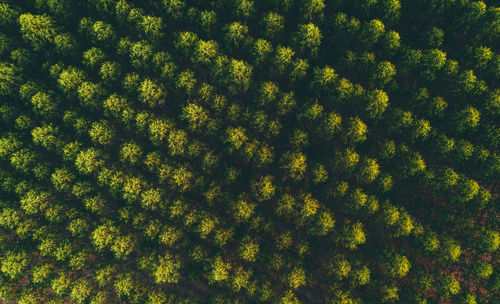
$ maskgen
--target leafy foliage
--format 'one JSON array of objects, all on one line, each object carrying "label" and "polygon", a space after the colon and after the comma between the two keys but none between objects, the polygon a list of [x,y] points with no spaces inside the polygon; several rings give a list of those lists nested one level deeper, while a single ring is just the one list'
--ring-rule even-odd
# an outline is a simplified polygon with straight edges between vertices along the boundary
[{"label": "leafy foliage", "polygon": [[156,304],[179,303],[496,303],[499,297],[498,216],[500,81],[500,12],[494,1],[382,0],[219,0],[143,0],[0,0],[0,300],[21,303],[137,303]]}]

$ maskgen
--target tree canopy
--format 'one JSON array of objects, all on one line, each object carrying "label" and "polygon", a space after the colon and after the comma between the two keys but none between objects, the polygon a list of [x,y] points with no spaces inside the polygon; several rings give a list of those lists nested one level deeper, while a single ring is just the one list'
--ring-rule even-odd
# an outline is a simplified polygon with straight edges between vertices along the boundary
[{"label": "tree canopy", "polygon": [[500,8],[495,1],[455,0],[161,0],[0,0],[0,303],[159,304],[279,303],[284,304],[497,303],[500,296],[499,248],[500,114]]}]

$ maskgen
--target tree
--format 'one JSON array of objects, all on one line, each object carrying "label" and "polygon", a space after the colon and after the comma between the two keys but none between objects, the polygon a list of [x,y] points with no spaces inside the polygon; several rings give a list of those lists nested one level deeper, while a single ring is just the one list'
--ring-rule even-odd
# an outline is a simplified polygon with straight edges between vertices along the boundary
[{"label": "tree", "polygon": [[452,262],[457,262],[461,254],[462,253],[461,248],[453,239],[449,238],[446,238],[442,241],[441,246],[442,252],[444,259],[445,259]]},{"label": "tree", "polygon": [[284,28],[284,17],[281,15],[277,13],[273,12],[269,12],[262,18],[262,22],[265,28],[265,32],[266,36],[270,39],[274,38],[282,32]]},{"label": "tree", "polygon": [[324,90],[329,91],[330,89],[334,84],[338,76],[335,71],[333,67],[326,66],[322,68],[315,68],[313,72],[314,75],[313,86],[316,86]]},{"label": "tree", "polygon": [[262,64],[269,56],[272,52],[273,49],[271,43],[263,39],[257,39],[252,50],[252,52],[254,59],[255,64],[258,65]]},{"label": "tree", "polygon": [[476,247],[482,252],[487,253],[496,251],[499,248],[500,244],[500,235],[497,231],[489,230],[485,230],[479,234],[475,240]]},{"label": "tree", "polygon": [[3,274],[13,279],[18,278],[22,275],[29,262],[27,254],[23,252],[18,253],[11,251],[7,251],[2,258],[0,269]]},{"label": "tree", "polygon": [[136,143],[134,142],[129,142],[122,145],[120,152],[120,159],[122,162],[134,165],[134,164],[138,164],[143,154],[142,148]]},{"label": "tree", "polygon": [[148,78],[146,78],[141,84],[139,91],[139,97],[142,102],[147,104],[151,107],[156,107],[154,106],[160,105],[164,103],[166,94],[164,89],[154,81]]},{"label": "tree", "polygon": [[194,54],[192,61],[207,64],[211,64],[216,57],[219,51],[218,43],[212,40],[208,41],[204,41],[200,39],[196,48]]},{"label": "tree", "polygon": [[461,288],[459,283],[452,274],[446,274],[440,279],[439,290],[440,294],[444,297],[449,297],[450,295],[454,295],[458,293],[459,292]]},{"label": "tree", "polygon": [[358,177],[360,181],[366,183],[370,183],[374,181],[380,173],[379,165],[375,159],[367,158],[365,158],[361,163],[359,167],[359,173]]},{"label": "tree", "polygon": [[375,82],[379,84],[384,85],[388,83],[393,80],[393,78],[396,74],[396,68],[391,62],[387,61],[383,61],[379,63],[378,63],[376,67],[373,75],[372,78]]},{"label": "tree", "polygon": [[341,238],[344,246],[349,249],[354,250],[358,248],[358,246],[364,244],[366,241],[366,236],[363,230],[363,225],[361,222],[357,222],[353,224],[347,224],[344,226]]},{"label": "tree", "polygon": [[278,69],[278,71],[281,75],[285,75],[286,72],[290,67],[292,63],[292,60],[295,55],[295,52],[289,47],[282,46],[278,46],[276,50],[276,54],[274,59],[276,68]]},{"label": "tree", "polygon": [[189,127],[190,129],[194,130],[198,130],[204,126],[205,125],[206,125],[209,120],[208,114],[207,113],[203,107],[197,104],[193,103],[189,103],[188,105],[183,108],[183,113],[182,118],[188,121]]},{"label": "tree", "polygon": [[249,239],[245,239],[242,243],[240,247],[240,255],[242,259],[248,262],[254,262],[256,261],[256,257],[259,251],[259,244],[256,242]]},{"label": "tree", "polygon": [[364,266],[356,268],[352,271],[351,272],[352,280],[354,285],[357,286],[362,286],[368,284],[370,280],[370,271],[368,267]]},{"label": "tree", "polygon": [[385,266],[390,276],[395,277],[401,278],[405,276],[406,276],[410,269],[411,265],[407,258],[405,256],[397,254],[391,254],[389,257],[388,261],[386,262]]},{"label": "tree", "polygon": [[53,97],[52,97],[48,94],[44,92],[38,92],[31,98],[31,102],[36,111],[42,115],[45,116],[49,117],[55,114],[57,110],[57,104],[54,99]]},{"label": "tree", "polygon": [[248,26],[242,24],[238,22],[233,22],[227,26],[225,38],[226,42],[231,45],[239,46],[243,41],[248,32]]},{"label": "tree", "polygon": [[399,300],[398,291],[398,287],[397,287],[393,285],[390,286],[386,285],[381,288],[381,295],[382,293],[381,299],[382,303],[394,303],[398,301]]},{"label": "tree", "polygon": [[17,151],[13,153],[12,154],[10,158],[10,162],[13,167],[18,170],[22,172],[27,173],[34,169],[36,161],[37,155],[34,151],[28,148],[24,148],[22,149]]},{"label": "tree", "polygon": [[57,190],[62,191],[68,191],[70,190],[75,179],[75,175],[69,170],[66,168],[62,168],[60,169],[56,169],[52,175],[51,174],[51,178],[52,182]]},{"label": "tree", "polygon": [[209,281],[217,283],[223,281],[228,280],[229,276],[229,270],[232,268],[230,263],[226,262],[225,263],[221,257],[216,257],[211,266],[212,269],[210,274]]},{"label": "tree", "polygon": [[456,120],[457,128],[460,131],[464,131],[468,129],[473,129],[477,127],[479,123],[480,119],[480,112],[475,108],[471,106],[468,107],[463,109],[458,113]]},{"label": "tree", "polygon": [[312,196],[312,195],[308,193],[309,194],[304,195],[302,208],[300,212],[303,218],[307,218],[315,215],[320,207],[319,201],[313,197]]},{"label": "tree", "polygon": [[59,75],[58,83],[64,92],[70,93],[71,92],[76,92],[76,91],[81,84],[85,81],[86,81],[85,77],[84,72],[74,67],[69,67],[61,72]]},{"label": "tree", "polygon": [[290,273],[288,276],[288,285],[293,289],[297,289],[298,287],[306,285],[306,275],[304,270],[300,267],[295,267]]},{"label": "tree", "polygon": [[120,65],[116,62],[112,61],[107,61],[103,63],[102,62],[100,69],[100,75],[104,82],[113,82],[118,80],[121,75],[121,69]]},{"label": "tree", "polygon": [[89,131],[89,135],[91,138],[93,142],[98,143],[102,145],[110,145],[113,141],[115,134],[114,128],[111,125],[107,120],[103,120],[101,121],[92,123],[91,128]]},{"label": "tree", "polygon": [[165,245],[170,247],[174,247],[175,243],[179,241],[182,237],[182,232],[178,229],[174,227],[167,226],[163,228],[163,232],[159,235],[159,240]]},{"label": "tree", "polygon": [[155,39],[162,37],[163,33],[162,34],[163,25],[162,18],[160,17],[148,16],[144,16],[141,21],[139,25],[140,25],[140,28],[145,35],[147,37],[151,37]]},{"label": "tree", "polygon": [[19,23],[21,27],[21,31],[23,38],[29,43],[36,49],[39,49],[49,43],[53,43],[57,34],[52,18],[46,15],[35,15],[29,13],[25,14],[21,14],[19,17]]},{"label": "tree", "polygon": [[[153,56],[153,49],[152,45],[142,40],[134,43],[130,43],[130,46],[128,46],[128,51],[125,51],[128,53],[134,67],[140,69],[144,69],[149,65],[151,60]],[[120,41],[124,46],[125,49],[126,41]]]},{"label": "tree", "polygon": [[307,160],[306,155],[300,152],[295,152],[293,153],[289,152],[284,155],[282,162],[283,162],[283,167],[286,171],[289,177],[296,180],[300,180],[304,178],[305,173],[307,166]]},{"label": "tree", "polygon": [[434,50],[430,50],[423,53],[421,62],[425,68],[427,68],[432,71],[437,70],[443,68],[446,62],[446,53],[442,52],[441,50],[435,49]]},{"label": "tree", "polygon": [[239,222],[247,222],[252,216],[254,214],[256,205],[252,203],[249,203],[243,200],[240,200],[235,203],[234,202],[233,212],[235,219]]},{"label": "tree", "polygon": [[77,282],[76,283],[71,290],[70,296],[72,300],[73,300],[77,303],[85,303],[86,299],[90,297],[92,290],[90,284],[86,281],[82,280]]},{"label": "tree", "polygon": [[302,9],[306,18],[310,20],[315,20],[317,17],[320,21],[323,17],[323,11],[326,5],[325,6],[324,0],[306,0],[301,2],[303,2],[303,4]]},{"label": "tree", "polygon": [[323,36],[319,28],[313,23],[305,24],[300,25],[298,30],[297,37],[297,43],[300,49],[304,52],[307,50],[313,56],[317,55]]},{"label": "tree", "polygon": [[366,140],[366,134],[368,130],[366,124],[357,117],[353,118],[352,117],[348,120],[346,128],[346,133],[347,139],[354,143],[361,142],[365,140]]},{"label": "tree", "polygon": [[17,84],[21,81],[21,79],[18,74],[16,67],[10,63],[0,62],[0,95],[7,96],[11,95],[15,92],[17,88]]},{"label": "tree", "polygon": [[226,132],[227,136],[227,141],[231,146],[230,150],[239,150],[248,139],[248,138],[245,133],[245,129],[241,127],[233,128],[234,127],[229,127]]},{"label": "tree", "polygon": [[230,89],[233,93],[240,92],[244,93],[248,90],[252,76],[253,67],[245,62],[240,60],[232,59],[229,66],[229,77],[227,81]]},{"label": "tree", "polygon": [[276,190],[276,188],[272,183],[273,179],[272,176],[268,175],[266,176],[261,176],[258,180],[254,182],[253,186],[255,195],[256,195],[258,201],[262,201],[271,199],[274,195]]},{"label": "tree", "polygon": [[104,162],[99,151],[93,148],[90,148],[84,151],[80,151],[77,155],[75,161],[75,165],[79,171],[85,174],[90,174],[96,172],[98,168],[102,166]]},{"label": "tree", "polygon": [[185,1],[179,0],[166,0],[162,1],[162,3],[165,8],[170,16],[177,19],[177,18],[181,17],[186,4],[185,5]]},{"label": "tree", "polygon": [[189,190],[192,186],[193,173],[188,170],[187,168],[183,167],[176,169],[172,172],[172,174],[170,182],[174,189],[175,189],[181,192],[185,192]]},{"label": "tree", "polygon": [[100,84],[96,84],[91,82],[83,82],[78,88],[78,95],[81,102],[84,106],[94,110],[98,109],[101,105],[101,98],[105,95],[105,91]]},{"label": "tree", "polygon": [[213,31],[215,27],[215,25],[217,21],[217,15],[215,11],[211,10],[212,11],[204,10],[200,13],[200,20],[202,27],[203,28],[205,32],[209,33]]},{"label": "tree", "polygon": [[232,287],[235,292],[237,292],[241,290],[241,288],[245,288],[250,294],[253,291],[251,290],[255,288],[250,282],[250,278],[252,275],[252,270],[246,270],[242,267],[237,267],[234,272],[234,275],[232,279]]},{"label": "tree", "polygon": [[112,25],[103,21],[95,21],[90,27],[87,34],[97,43],[101,42],[102,43],[112,43],[115,39],[116,35]]},{"label": "tree", "polygon": [[17,19],[18,19],[19,13],[19,12],[14,9],[10,7],[8,3],[1,3],[0,6],[0,25],[3,26],[11,26],[15,24]]},{"label": "tree", "polygon": [[31,132],[32,137],[35,144],[39,144],[45,148],[50,151],[55,151],[61,147],[62,143],[60,137],[59,130],[51,125],[45,125],[45,126],[33,128]]},{"label": "tree", "polygon": [[382,36],[385,31],[385,26],[380,20],[374,19],[370,21],[363,25],[361,32],[362,42],[369,46],[377,42],[381,36]]},{"label": "tree", "polygon": [[177,79],[176,86],[179,89],[181,89],[189,96],[193,95],[197,80],[196,79],[192,70],[188,69],[179,74]]},{"label": "tree", "polygon": [[479,262],[478,261],[474,267],[474,275],[481,279],[488,279],[491,275],[493,272],[493,267],[490,263],[482,261]]},{"label": "tree", "polygon": [[336,255],[333,259],[333,261],[329,263],[328,268],[329,274],[330,274],[334,276],[339,280],[346,278],[349,276],[351,270],[351,266],[348,260],[342,255]]},{"label": "tree", "polygon": [[110,249],[114,253],[116,258],[119,259],[126,259],[129,254],[134,250],[135,245],[135,241],[133,237],[129,235],[125,236],[119,236],[115,238],[112,245]]},{"label": "tree", "polygon": [[101,64],[102,63],[107,59],[107,57],[103,51],[99,48],[95,47],[92,47],[83,53],[83,58],[84,58],[83,62],[84,64],[94,68]]}]

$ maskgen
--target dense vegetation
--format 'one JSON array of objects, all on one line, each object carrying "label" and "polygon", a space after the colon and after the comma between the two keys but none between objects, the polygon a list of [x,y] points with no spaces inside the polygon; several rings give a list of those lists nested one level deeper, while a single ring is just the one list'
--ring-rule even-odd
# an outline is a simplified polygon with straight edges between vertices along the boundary
[{"label": "dense vegetation", "polygon": [[500,9],[491,1],[443,0],[0,0],[0,299],[21,304],[44,303],[149,303],[285,303],[365,304],[374,303],[496,303],[500,296],[498,210],[500,170],[498,147],[500,140]]}]

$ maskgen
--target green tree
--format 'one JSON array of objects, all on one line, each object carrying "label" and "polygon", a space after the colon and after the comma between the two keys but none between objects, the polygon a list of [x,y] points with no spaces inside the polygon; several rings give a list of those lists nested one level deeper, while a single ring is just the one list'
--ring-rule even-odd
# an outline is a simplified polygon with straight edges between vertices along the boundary
[{"label": "green tree", "polygon": [[249,64],[245,62],[240,60],[232,59],[229,65],[229,76],[228,81],[229,89],[233,92],[246,92],[249,88],[252,75],[253,68]]},{"label": "green tree", "polygon": [[353,224],[347,224],[344,226],[341,238],[344,245],[346,247],[352,250],[357,249],[359,245],[365,244],[366,240],[366,236],[364,231],[363,230],[363,225],[361,222],[357,222]]},{"label": "green tree", "polygon": [[382,35],[384,34],[385,30],[385,25],[379,20],[375,19],[370,21],[363,25],[361,32],[362,41],[367,45],[371,45],[377,42]]},{"label": "green tree", "polygon": [[80,151],[77,155],[75,161],[75,165],[79,171],[85,174],[90,174],[97,171],[98,168],[102,166],[104,162],[102,158],[101,153],[97,150],[93,148],[90,148],[84,151]]},{"label": "green tree", "polygon": [[249,239],[248,239],[244,241],[243,241],[239,249],[241,258],[246,261],[249,262],[255,262],[257,257],[257,255],[259,252],[259,244],[256,242]]},{"label": "green tree", "polygon": [[268,175],[266,176],[262,176],[253,184],[254,192],[256,196],[259,201],[269,200],[270,199],[274,196],[276,189],[272,182],[273,180],[272,176]]},{"label": "green tree", "polygon": [[499,248],[500,244],[500,235],[497,231],[491,230],[484,230],[483,232],[479,234],[475,240],[476,246],[481,252],[486,252],[484,253],[493,252],[495,251]]},{"label": "green tree", "polygon": [[231,268],[231,264],[227,262],[224,262],[221,257],[217,257],[212,263],[211,267],[212,269],[210,275],[209,280],[216,283],[219,282],[224,281],[229,279],[229,271]]},{"label": "green tree", "polygon": [[272,52],[273,48],[270,42],[263,39],[257,39],[252,50],[252,52],[254,59],[255,64],[259,65],[263,63],[269,57]]},{"label": "green tree", "polygon": [[83,63],[88,66],[94,68],[104,62],[107,58],[106,54],[99,48],[95,47],[92,47],[83,53]]},{"label": "green tree", "polygon": [[321,41],[323,36],[319,28],[313,23],[305,24],[300,25],[298,30],[297,37],[297,43],[299,47],[302,51],[306,51],[310,52],[313,56],[317,54],[321,45]]},{"label": "green tree", "polygon": [[5,26],[14,25],[19,16],[19,12],[12,8],[10,6],[8,3],[1,3],[0,6],[0,24],[1,26]]},{"label": "green tree", "polygon": [[139,90],[140,95],[139,95],[141,102],[148,104],[151,108],[161,104],[165,103],[166,92],[163,87],[156,82],[150,79],[146,78],[141,84]]},{"label": "green tree", "polygon": [[110,145],[113,141],[113,139],[115,135],[115,130],[107,120],[101,120],[103,121],[93,123],[89,131],[89,135],[93,142],[98,143],[101,145]]},{"label": "green tree", "polygon": [[74,67],[70,67],[60,72],[59,76],[58,83],[61,88],[67,93],[72,92],[76,92],[76,91],[81,84],[85,81],[86,81],[85,77],[84,72]]},{"label": "green tree", "polygon": [[101,98],[105,95],[105,91],[100,84],[96,84],[91,82],[83,82],[78,88],[78,96],[81,102],[84,106],[94,110],[98,109],[101,105]]},{"label": "green tree", "polygon": [[477,127],[479,123],[481,115],[479,111],[475,108],[471,106],[469,106],[458,113],[456,120],[457,126],[458,131],[463,131],[469,129],[473,129]]},{"label": "green tree", "polygon": [[21,14],[19,17],[19,23],[21,27],[21,31],[23,38],[29,43],[36,49],[40,49],[41,48],[49,43],[53,43],[57,34],[57,31],[54,25],[52,18],[46,15],[35,15],[28,13],[26,14]]},{"label": "green tree", "polygon": [[310,20],[315,20],[317,17],[320,21],[321,20],[323,16],[323,11],[326,6],[324,2],[324,0],[304,0],[302,6],[302,10],[304,14],[305,17]]},{"label": "green tree", "polygon": [[390,276],[400,278],[406,276],[410,269],[411,265],[407,258],[405,256],[397,254],[391,254],[385,266]]},{"label": "green tree", "polygon": [[452,274],[446,274],[440,279],[439,290],[440,294],[444,296],[445,297],[449,297],[450,295],[454,295],[458,293],[459,292],[461,288],[459,283]]},{"label": "green tree", "polygon": [[69,191],[72,187],[72,185],[75,179],[75,175],[67,168],[63,168],[59,169],[56,169],[52,175],[51,174],[51,178],[52,182],[57,190],[62,191]]},{"label": "green tree", "polygon": [[290,273],[288,276],[288,284],[292,289],[296,289],[299,287],[306,285],[306,274],[304,270],[300,267],[295,267]]},{"label": "green tree", "polygon": [[155,39],[159,38],[163,36],[163,22],[161,17],[148,16],[144,16],[141,21],[139,25],[140,25],[140,28],[145,35],[146,37],[150,37],[154,39]]},{"label": "green tree", "polygon": [[57,104],[52,96],[44,92],[38,92],[31,98],[31,102],[36,111],[42,115],[45,116],[49,117],[55,114],[57,110]]},{"label": "green tree", "polygon": [[125,163],[135,165],[133,164],[138,164],[143,154],[142,148],[136,143],[134,142],[129,142],[124,144],[123,144],[121,149],[120,152],[120,160]]},{"label": "green tree", "polygon": [[360,163],[359,168],[359,172],[358,179],[362,182],[366,183],[370,183],[372,182],[379,176],[380,172],[379,166],[376,160],[370,158],[366,158]]},{"label": "green tree", "polygon": [[45,126],[33,128],[31,132],[32,137],[35,144],[39,144],[48,150],[54,151],[60,148],[62,144],[60,137],[59,130],[51,125],[45,125]]},{"label": "green tree", "polygon": [[102,63],[99,72],[101,77],[103,81],[108,82],[113,82],[120,79],[121,73],[121,68],[119,63],[112,61],[107,61]]},{"label": "green tree", "polygon": [[92,288],[88,282],[83,280],[77,282],[76,283],[71,290],[70,296],[72,300],[73,300],[77,303],[85,303],[85,302],[90,296],[92,292]]},{"label": "green tree", "polygon": [[225,38],[226,42],[231,45],[235,45],[237,46],[241,44],[245,38],[245,37],[248,33],[248,26],[242,24],[238,22],[233,22],[227,26]]},{"label": "green tree", "polygon": [[296,152],[292,153],[290,152],[285,154],[283,158],[283,167],[287,173],[289,177],[296,180],[300,180],[304,178],[305,173],[307,166],[307,160],[306,155],[300,152]]},{"label": "green tree", "polygon": [[346,131],[346,135],[349,140],[354,143],[359,142],[366,140],[366,134],[368,130],[366,124],[357,117],[353,118],[350,118],[348,122],[347,121]]},{"label": "green tree", "polygon": [[284,27],[284,22],[285,20],[283,16],[277,13],[273,12],[269,12],[262,18],[262,22],[265,28],[265,33],[267,37],[271,39],[275,37],[281,33],[283,31]]},{"label": "green tree", "polygon": [[374,90],[368,96],[368,104],[366,108],[367,112],[368,112],[370,117],[372,118],[376,118],[381,116],[385,111],[389,105],[389,98],[387,94],[383,91],[381,90]]},{"label": "green tree", "polygon": [[11,251],[7,251],[2,258],[0,263],[1,263],[0,269],[3,274],[13,279],[18,278],[23,274],[28,265],[29,261],[28,257],[26,253],[16,253]]},{"label": "green tree", "polygon": [[7,96],[12,94],[16,91],[18,83],[22,80],[21,79],[15,66],[10,63],[0,62],[0,95]]}]

